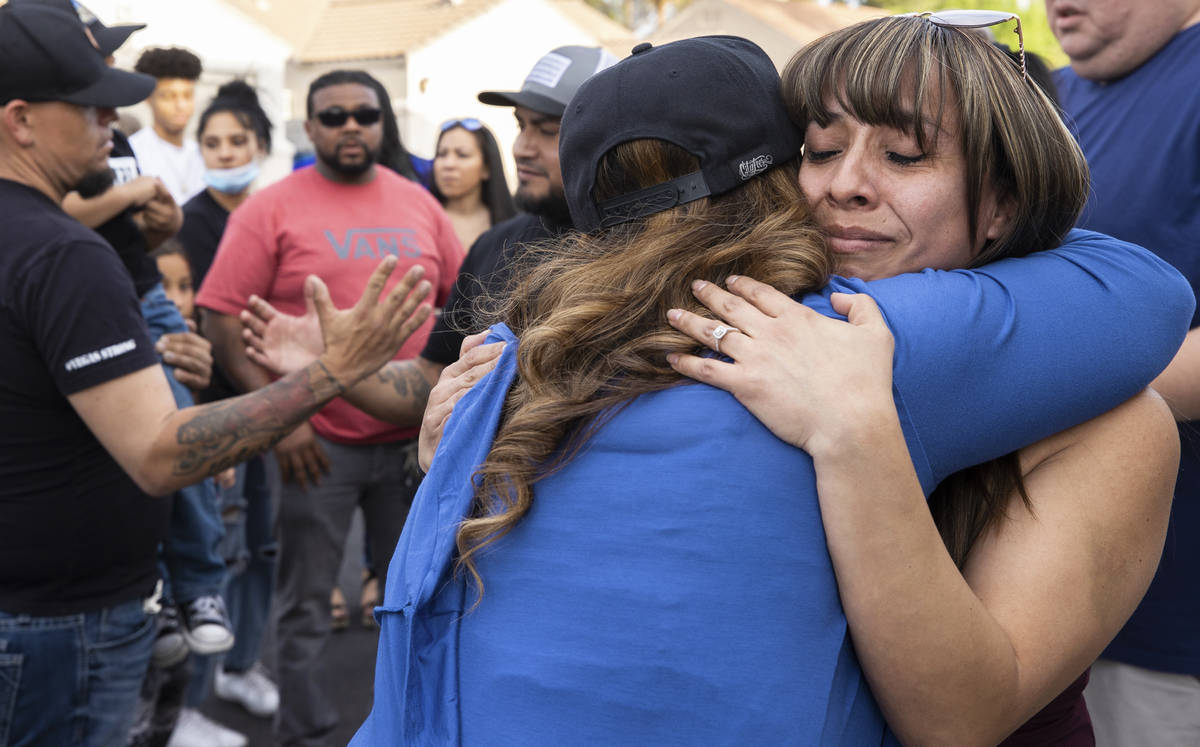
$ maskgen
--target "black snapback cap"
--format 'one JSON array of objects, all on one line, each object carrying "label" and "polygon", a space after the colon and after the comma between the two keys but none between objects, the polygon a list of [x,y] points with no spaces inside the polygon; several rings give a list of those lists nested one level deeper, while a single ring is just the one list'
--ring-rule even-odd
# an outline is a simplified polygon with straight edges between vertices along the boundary
[{"label": "black snapback cap", "polygon": [[53,6],[31,3],[10,3],[0,8],[0,70],[4,71],[0,81],[0,105],[17,98],[32,101],[61,101],[86,106],[115,107],[132,105],[146,98],[154,89],[156,82],[153,77],[108,67],[101,53],[88,37],[78,16]]},{"label": "black snapback cap", "polygon": [[[772,61],[760,47],[745,38],[729,36],[706,36],[655,46],[645,43],[637,45],[630,56],[584,81],[563,115],[559,141],[560,159],[566,197],[575,228],[586,232],[640,218],[706,196],[722,194],[761,173],[800,154],[803,134],[789,118],[780,93],[780,78]],[[603,156],[616,145],[636,139],[659,139],[679,146],[699,159],[701,171],[599,204],[592,197],[597,170]]]}]

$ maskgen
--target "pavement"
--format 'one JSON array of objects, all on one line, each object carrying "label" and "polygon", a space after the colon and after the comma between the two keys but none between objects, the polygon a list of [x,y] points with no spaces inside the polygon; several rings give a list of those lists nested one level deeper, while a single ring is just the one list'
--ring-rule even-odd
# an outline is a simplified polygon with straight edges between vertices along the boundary
[{"label": "pavement", "polygon": [[[339,728],[335,733],[334,744],[346,745],[369,713],[373,700],[374,667],[378,635],[376,631],[363,629],[353,616],[351,627],[330,637],[324,656],[324,672],[318,675],[330,684],[329,690],[341,717]],[[211,697],[200,710],[220,724],[244,733],[249,738],[249,747],[270,747],[274,744],[272,740],[272,719],[252,716],[240,706]]]},{"label": "pavement", "polygon": [[[363,548],[363,527],[361,511],[356,511],[351,524],[339,577],[339,586],[343,590],[350,613],[350,628],[330,635],[320,666],[313,675],[327,683],[327,690],[339,712],[341,719],[332,744],[347,745],[369,713],[373,702],[374,672],[378,639],[377,629],[364,629],[359,618]],[[211,695],[200,710],[210,718],[247,736],[251,747],[273,747],[272,719],[253,716],[238,705],[226,702]],[[270,671],[274,664],[271,652],[275,651],[273,631],[268,630],[263,643],[263,663]]]}]

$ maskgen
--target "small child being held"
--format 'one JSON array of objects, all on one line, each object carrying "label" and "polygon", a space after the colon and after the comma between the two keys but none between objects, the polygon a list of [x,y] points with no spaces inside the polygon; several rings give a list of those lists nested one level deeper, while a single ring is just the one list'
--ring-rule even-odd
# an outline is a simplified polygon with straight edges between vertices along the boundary
[{"label": "small child being held", "polygon": [[162,276],[162,284],[165,294],[176,306],[191,328],[195,318],[195,293],[191,269],[183,245],[177,239],[173,238],[164,242],[149,255],[155,259],[159,271]]}]

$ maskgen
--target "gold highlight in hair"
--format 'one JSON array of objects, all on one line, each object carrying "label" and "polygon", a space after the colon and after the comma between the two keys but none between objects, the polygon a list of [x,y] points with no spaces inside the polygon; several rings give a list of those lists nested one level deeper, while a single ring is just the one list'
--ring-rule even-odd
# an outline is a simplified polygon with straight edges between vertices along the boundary
[{"label": "gold highlight in hair", "polygon": [[[534,483],[568,463],[605,421],[636,396],[680,384],[683,378],[667,365],[666,354],[695,351],[695,341],[667,325],[666,312],[674,307],[702,312],[690,289],[695,278],[717,283],[734,274],[763,278],[788,294],[823,286],[830,269],[830,256],[798,189],[795,161],[778,166],[721,196],[706,198],[593,234],[571,234],[556,243],[531,250],[535,259],[510,293],[501,315],[520,338],[517,381],[507,396],[502,421],[488,457],[475,476],[475,498],[471,515],[460,525],[457,537],[460,568],[470,573],[482,596],[483,584],[474,564],[478,553],[511,530],[532,507]],[[676,146],[657,140],[638,140],[615,147],[602,161],[593,198],[600,201],[697,171],[698,161]]]},{"label": "gold highlight in hair", "polygon": [[[1036,86],[1023,79],[1014,61],[974,31],[939,26],[921,18],[899,16],[873,20],[831,33],[800,50],[784,68],[782,89],[790,115],[800,125],[829,123],[832,102],[865,124],[892,127],[913,134],[924,151],[930,136],[957,132],[967,167],[963,209],[967,211],[971,236],[977,235],[979,205],[988,186],[1002,199],[1012,200],[1014,218],[1004,235],[987,243],[971,262],[973,267],[1058,246],[1075,223],[1089,193],[1089,173],[1084,156],[1062,120],[1058,107]],[[949,554],[961,568],[976,539],[1002,518],[1011,496],[1019,495],[1030,509],[1016,452],[949,476],[933,493],[929,505]],[[946,122],[946,112],[957,109],[959,122]],[[932,119],[935,126],[921,126],[922,121]]]},{"label": "gold highlight in hair", "polygon": [[[924,151],[931,137],[947,131],[959,133],[968,178],[963,188],[971,235],[976,236],[979,207],[988,184],[1013,201],[1015,218],[1005,235],[989,242],[972,262],[974,267],[1002,258],[1056,247],[1075,223],[1088,195],[1089,175],[1084,156],[1062,120],[1057,106],[1036,86],[1023,79],[1014,60],[973,30],[939,26],[920,17],[896,16],[869,21],[834,32],[805,46],[789,61],[782,74],[782,90],[790,115],[801,128],[811,122],[828,125],[833,102],[865,124],[895,128],[913,134]],[[945,121],[951,107],[959,113],[959,122]],[[932,119],[933,127],[918,125]]]}]

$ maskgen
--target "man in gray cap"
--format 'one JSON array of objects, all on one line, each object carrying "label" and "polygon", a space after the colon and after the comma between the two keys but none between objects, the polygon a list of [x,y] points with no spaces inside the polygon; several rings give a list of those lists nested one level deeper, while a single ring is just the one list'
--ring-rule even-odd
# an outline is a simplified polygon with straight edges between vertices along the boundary
[{"label": "man in gray cap", "polygon": [[[513,107],[520,133],[512,146],[518,175],[517,204],[524,212],[491,228],[476,239],[460,269],[455,286],[419,358],[391,363],[345,395],[348,401],[377,418],[403,425],[420,425],[430,391],[445,367],[457,361],[465,330],[479,330],[477,300],[498,298],[518,267],[524,246],[557,236],[572,228],[559,164],[558,141],[560,121],[571,98],[587,78],[617,62],[617,58],[599,47],[567,46],[554,49],[539,59],[518,91],[483,91],[477,97],[484,104]],[[261,349],[254,361],[283,374],[319,353],[314,316],[296,317],[283,314],[261,302],[251,302],[251,314],[242,317],[252,333],[251,344]],[[499,351],[493,347],[476,353],[470,361],[478,362]]]},{"label": "man in gray cap", "polygon": [[157,547],[164,535],[168,504],[154,498],[201,479],[265,449],[343,390],[381,366],[429,313],[420,303],[429,287],[413,272],[380,305],[377,298],[395,261],[387,259],[353,310],[334,310],[322,282],[309,277],[323,327],[332,336],[319,361],[253,395],[178,411],[150,341],[130,279],[110,245],[61,210],[62,197],[89,174],[107,168],[116,108],[143,100],[155,86],[152,78],[110,68],[75,15],[43,4],[11,4],[0,7],[0,300],[0,522],[0,737],[13,744],[124,745],[153,641]]}]

